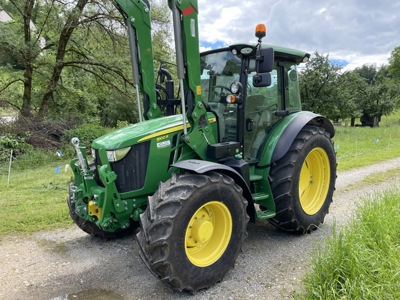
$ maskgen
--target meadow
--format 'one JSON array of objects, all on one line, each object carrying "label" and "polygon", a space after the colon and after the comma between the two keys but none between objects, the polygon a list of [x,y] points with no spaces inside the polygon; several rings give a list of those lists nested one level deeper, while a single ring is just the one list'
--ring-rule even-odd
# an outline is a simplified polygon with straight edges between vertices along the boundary
[{"label": "meadow", "polygon": [[396,113],[383,117],[379,127],[369,128],[371,127],[359,127],[337,126],[335,128],[336,133],[333,139],[337,156],[338,170],[346,170],[371,164],[391,158],[400,156],[400,111],[396,111]]},{"label": "meadow", "polygon": [[8,166],[3,165],[1,169],[0,182],[0,189],[1,193],[0,204],[2,208],[0,212],[0,235],[21,232],[29,233],[40,230],[51,229],[57,227],[64,227],[72,223],[68,213],[68,209],[66,204],[67,188],[72,176],[70,168],[65,171],[66,160],[58,160],[51,157],[52,153],[48,153],[49,160],[36,161],[37,165],[33,167],[22,167],[23,162],[16,161],[11,165],[10,176],[8,176]]}]

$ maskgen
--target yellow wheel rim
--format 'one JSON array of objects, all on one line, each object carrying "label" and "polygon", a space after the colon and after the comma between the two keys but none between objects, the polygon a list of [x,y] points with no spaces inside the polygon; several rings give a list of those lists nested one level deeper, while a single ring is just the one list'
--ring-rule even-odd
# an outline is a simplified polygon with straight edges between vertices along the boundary
[{"label": "yellow wheel rim", "polygon": [[307,156],[304,162],[300,173],[299,186],[299,197],[302,208],[306,214],[313,215],[319,211],[324,203],[328,192],[330,181],[330,165],[328,156],[324,149],[319,147],[313,149]]},{"label": "yellow wheel rim", "polygon": [[194,214],[190,220],[186,229],[185,240],[185,248],[186,254],[191,263],[199,267],[206,267],[217,261],[224,253],[230,241],[232,232],[232,218],[229,210],[226,205],[221,202],[215,201],[211,201],[200,207]]}]

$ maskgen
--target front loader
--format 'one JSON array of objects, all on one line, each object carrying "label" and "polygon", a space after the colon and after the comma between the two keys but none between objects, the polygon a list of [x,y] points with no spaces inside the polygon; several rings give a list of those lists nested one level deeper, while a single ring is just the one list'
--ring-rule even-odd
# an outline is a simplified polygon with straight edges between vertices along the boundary
[{"label": "front loader", "polygon": [[220,281],[233,266],[244,241],[248,221],[266,220],[281,229],[305,234],[315,229],[322,223],[332,201],[336,176],[336,161],[332,140],[334,129],[330,121],[320,115],[301,110],[297,65],[309,59],[309,54],[302,51],[263,44],[262,39],[265,35],[265,26],[256,26],[256,43],[239,43],[200,54],[197,23],[198,8],[196,0],[168,0],[173,15],[179,94],[174,96],[174,86],[168,69],[159,69],[163,82],[156,82],[153,70],[150,18],[150,4],[145,0],[114,0],[114,4],[124,16],[128,29],[135,85],[142,96],[138,109],[142,114],[140,122],[99,137],[91,145],[91,158],[76,137],[72,141],[78,155],[70,162],[74,175],[67,200],[71,217],[82,230],[94,236],[111,239],[136,232],[142,259],[152,273],[173,289],[194,292]]}]

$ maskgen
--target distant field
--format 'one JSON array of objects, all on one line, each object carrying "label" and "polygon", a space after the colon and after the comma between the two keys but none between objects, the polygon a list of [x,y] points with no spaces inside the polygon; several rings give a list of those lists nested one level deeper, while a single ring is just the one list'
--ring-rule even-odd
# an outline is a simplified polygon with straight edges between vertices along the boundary
[{"label": "distant field", "polygon": [[369,128],[371,127],[353,127],[339,126],[335,127],[336,133],[334,140],[337,154],[338,170],[345,170],[370,164],[391,158],[400,156],[400,111],[396,111],[396,113],[387,117],[383,117],[379,127]]}]

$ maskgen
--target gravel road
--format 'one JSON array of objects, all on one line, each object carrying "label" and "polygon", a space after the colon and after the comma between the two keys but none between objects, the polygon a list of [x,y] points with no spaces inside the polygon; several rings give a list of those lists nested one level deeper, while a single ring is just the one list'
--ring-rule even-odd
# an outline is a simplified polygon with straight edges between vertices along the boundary
[{"label": "gravel road", "polygon": [[234,268],[226,276],[224,281],[194,295],[172,292],[159,281],[148,271],[138,255],[138,246],[132,237],[113,241],[103,241],[88,236],[74,226],[68,229],[41,232],[30,235],[9,235],[2,238],[0,242],[0,299],[52,299],[56,300],[73,299],[247,299],[290,299],[293,292],[301,290],[301,280],[310,261],[313,248],[330,236],[332,225],[342,226],[348,221],[359,198],[368,194],[386,189],[395,185],[400,186],[400,178],[390,178],[385,182],[371,185],[361,182],[365,176],[379,172],[400,168],[400,157],[385,162],[354,170],[339,173],[333,203],[323,226],[310,234],[301,236],[290,234],[277,230],[266,222],[260,222],[248,225],[248,236]]}]

